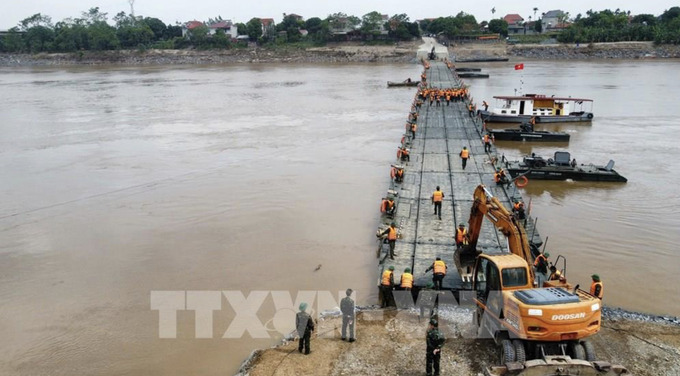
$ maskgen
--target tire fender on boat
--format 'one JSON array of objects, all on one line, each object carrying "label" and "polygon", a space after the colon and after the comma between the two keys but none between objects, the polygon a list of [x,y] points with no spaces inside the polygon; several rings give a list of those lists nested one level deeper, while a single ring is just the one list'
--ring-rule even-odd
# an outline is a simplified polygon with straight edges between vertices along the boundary
[{"label": "tire fender on boat", "polygon": [[527,177],[523,175],[523,176],[518,177],[515,181],[515,185],[520,188],[527,186],[529,181]]},{"label": "tire fender on boat", "polygon": [[593,118],[593,114],[592,113],[588,113],[587,117],[588,119],[592,119]]}]

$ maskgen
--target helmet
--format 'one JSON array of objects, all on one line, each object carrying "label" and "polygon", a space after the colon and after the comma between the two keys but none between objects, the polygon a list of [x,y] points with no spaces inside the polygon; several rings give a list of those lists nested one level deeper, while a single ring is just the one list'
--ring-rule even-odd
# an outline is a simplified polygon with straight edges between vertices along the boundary
[{"label": "helmet", "polygon": [[431,319],[429,322],[429,324],[435,327],[438,327],[438,321],[435,319]]},{"label": "helmet", "polygon": [[556,270],[555,273],[556,276],[561,276],[561,272],[558,270]]},{"label": "helmet", "polygon": [[551,257],[550,256],[550,253],[546,252],[544,252],[544,256],[547,258]]},{"label": "helmet", "polygon": [[427,290],[428,289],[432,289],[434,288],[434,284],[432,282],[428,282],[426,285]]},{"label": "helmet", "polygon": [[598,274],[593,274],[591,277],[593,280],[599,282],[600,280],[600,278]]},{"label": "helmet", "polygon": [[441,258],[440,257],[436,257],[436,260],[441,260]]},{"label": "helmet", "polygon": [[307,303],[303,302],[301,304],[300,302],[299,309],[301,311],[305,311],[307,309],[308,305]]},{"label": "helmet", "polygon": [[404,269],[405,274],[406,273],[410,273],[411,272],[411,268],[408,267]]},{"label": "helmet", "polygon": [[465,227],[465,224],[464,223],[460,223],[459,226],[460,227]]},{"label": "helmet", "polygon": [[396,227],[396,223],[394,222],[392,222],[390,226],[392,227]]},{"label": "helmet", "polygon": [[389,266],[388,270],[393,271],[395,269],[394,266]]},{"label": "helmet", "polygon": [[349,296],[353,293],[353,290],[350,288],[349,287],[346,291],[346,295]]}]

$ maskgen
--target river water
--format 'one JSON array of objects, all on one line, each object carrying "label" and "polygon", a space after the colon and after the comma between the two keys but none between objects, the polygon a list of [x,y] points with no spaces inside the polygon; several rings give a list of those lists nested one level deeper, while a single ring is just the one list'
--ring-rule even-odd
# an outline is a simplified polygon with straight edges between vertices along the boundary
[{"label": "river water", "polygon": [[[352,286],[362,304],[376,302],[375,229],[380,198],[389,183],[388,173],[414,91],[410,89],[385,89],[385,81],[419,77],[418,65],[244,65],[240,66],[25,68],[0,68],[0,334],[0,373],[20,375],[221,375],[233,373],[252,350],[275,343],[281,334],[265,339],[221,339],[237,312],[225,302],[213,315],[214,338],[196,338],[194,310],[177,312],[177,338],[159,338],[159,312],[150,308],[151,292],[162,291],[283,290],[296,295],[299,290],[339,291]],[[566,255],[570,280],[588,285],[591,272],[599,272],[605,283],[605,304],[654,313],[680,315],[678,292],[680,265],[675,256],[680,237],[680,175],[675,171],[680,157],[680,109],[673,77],[680,77],[680,65],[673,61],[615,62],[526,62],[524,72],[513,71],[511,63],[482,65],[493,78],[470,81],[476,101],[513,93],[522,78],[524,91],[595,99],[593,125],[554,125],[546,128],[571,132],[571,142],[557,149],[570,151],[580,163],[616,161],[616,169],[630,180],[627,184],[530,182],[525,191],[551,253]],[[511,159],[532,152],[551,156],[556,145],[498,144],[499,149]],[[275,315],[270,303],[258,312],[263,324]]]}]

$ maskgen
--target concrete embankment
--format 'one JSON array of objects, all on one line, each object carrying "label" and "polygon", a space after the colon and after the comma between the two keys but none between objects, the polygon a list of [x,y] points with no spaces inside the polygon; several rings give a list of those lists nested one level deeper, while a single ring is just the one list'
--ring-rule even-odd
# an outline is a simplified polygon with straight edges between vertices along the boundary
[{"label": "concrete embankment", "polygon": [[[240,375],[364,375],[373,374],[388,375],[425,375],[425,334],[428,320],[419,320],[416,310],[407,311],[367,309],[357,315],[357,342],[351,343],[340,340],[341,319],[337,316],[321,318],[311,344],[311,354],[307,356],[297,353],[297,341],[287,341],[276,347],[255,352],[250,360],[243,365]],[[600,332],[592,340],[599,357],[610,362],[624,365],[633,375],[680,375],[680,322],[675,318],[653,316],[614,309],[603,309],[604,323]],[[497,363],[500,355],[497,348],[491,340],[475,338],[476,329],[472,321],[472,310],[462,307],[450,307],[439,310],[440,328],[448,338],[442,353],[442,375],[480,375],[487,366]]]}]

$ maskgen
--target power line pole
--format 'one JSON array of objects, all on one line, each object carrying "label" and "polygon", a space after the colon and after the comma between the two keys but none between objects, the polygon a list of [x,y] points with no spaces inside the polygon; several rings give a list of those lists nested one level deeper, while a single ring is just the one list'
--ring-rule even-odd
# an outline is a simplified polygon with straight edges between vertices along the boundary
[{"label": "power line pole", "polygon": [[130,13],[132,18],[134,19],[135,15],[134,14],[134,4],[135,0],[128,0],[128,2],[130,5]]}]

